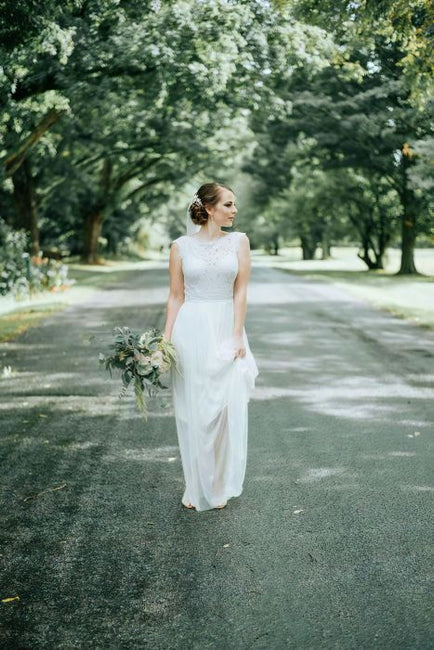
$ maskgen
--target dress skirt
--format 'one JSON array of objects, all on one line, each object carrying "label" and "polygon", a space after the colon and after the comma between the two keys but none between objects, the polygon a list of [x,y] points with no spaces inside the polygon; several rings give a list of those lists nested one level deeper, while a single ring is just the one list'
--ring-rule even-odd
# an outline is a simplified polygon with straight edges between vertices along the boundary
[{"label": "dress skirt", "polygon": [[218,300],[187,300],[181,305],[173,326],[171,339],[177,354],[179,374],[173,367],[170,371],[174,410],[185,485],[182,502],[191,504],[199,511],[207,510],[223,504],[230,498],[241,495],[246,468],[248,432],[248,404],[258,370],[243,327],[243,338],[246,351],[246,356],[234,358],[234,343],[232,334],[234,325],[234,308],[233,299]]}]

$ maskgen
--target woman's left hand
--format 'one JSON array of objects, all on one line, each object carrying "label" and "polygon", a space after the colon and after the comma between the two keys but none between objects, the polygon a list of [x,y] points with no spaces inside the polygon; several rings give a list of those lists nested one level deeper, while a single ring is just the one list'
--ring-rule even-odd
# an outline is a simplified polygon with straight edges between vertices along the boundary
[{"label": "woman's left hand", "polygon": [[237,335],[235,336],[234,337],[234,341],[235,353],[234,360],[238,357],[244,357],[246,354],[246,350],[243,338],[241,335]]}]

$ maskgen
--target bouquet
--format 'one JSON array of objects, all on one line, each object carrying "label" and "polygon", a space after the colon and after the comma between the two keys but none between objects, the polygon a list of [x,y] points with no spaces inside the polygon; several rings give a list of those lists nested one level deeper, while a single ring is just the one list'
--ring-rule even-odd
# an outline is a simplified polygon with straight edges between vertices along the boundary
[{"label": "bouquet", "polygon": [[172,366],[178,371],[176,353],[174,346],[158,329],[154,328],[146,331],[142,334],[132,331],[127,327],[117,327],[112,330],[116,333],[114,342],[109,347],[114,348],[114,352],[109,356],[100,353],[99,362],[105,365],[105,369],[109,371],[112,378],[112,368],[121,370],[122,385],[119,395],[120,400],[126,395],[129,385],[133,384],[138,409],[144,414],[147,421],[148,412],[144,395],[145,389],[150,397],[154,397],[160,389],[168,389],[160,381],[160,376],[169,371]]}]

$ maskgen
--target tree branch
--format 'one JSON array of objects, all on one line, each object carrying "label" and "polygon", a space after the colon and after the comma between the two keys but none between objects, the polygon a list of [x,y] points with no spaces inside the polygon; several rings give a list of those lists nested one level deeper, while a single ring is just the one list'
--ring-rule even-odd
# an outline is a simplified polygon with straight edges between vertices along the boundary
[{"label": "tree branch", "polygon": [[48,129],[61,118],[65,111],[59,111],[52,108],[39,123],[31,134],[22,142],[17,151],[4,160],[6,176],[11,176],[17,171],[27,156],[30,150],[41,138]]}]

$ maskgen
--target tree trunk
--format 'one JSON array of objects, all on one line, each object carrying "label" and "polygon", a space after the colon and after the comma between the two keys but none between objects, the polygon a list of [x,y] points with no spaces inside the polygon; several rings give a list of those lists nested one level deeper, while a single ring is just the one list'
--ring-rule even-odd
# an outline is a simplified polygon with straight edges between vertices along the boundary
[{"label": "tree trunk", "polygon": [[[367,266],[369,270],[374,270],[383,269],[384,237],[382,234],[383,228],[381,224],[381,213],[373,208],[366,213],[364,220],[356,226],[361,236],[361,246],[363,250],[363,254],[357,253],[357,255]],[[378,242],[378,247],[375,246]]]},{"label": "tree trunk", "polygon": [[[374,270],[383,269],[383,259],[382,261],[383,252],[377,252],[369,239],[364,239],[362,244],[363,248],[363,255],[358,251],[357,256],[367,265],[369,270]],[[371,254],[371,250],[373,254],[373,260]]]},{"label": "tree trunk", "polygon": [[101,210],[96,210],[88,213],[85,218],[84,225],[84,229],[83,250],[81,258],[81,262],[88,264],[96,264],[99,262],[98,255],[98,246],[103,220],[103,214]]},{"label": "tree trunk", "polygon": [[115,255],[117,255],[118,252],[119,238],[117,234],[115,235],[109,231],[109,232],[104,233],[107,240],[107,251]]},{"label": "tree trunk", "polygon": [[301,241],[302,255],[302,260],[310,260],[314,259],[315,254],[316,250],[316,244],[314,243],[308,238],[304,236],[299,237]]},{"label": "tree trunk", "polygon": [[398,274],[418,274],[414,260],[414,251],[416,236],[416,218],[415,213],[411,208],[411,191],[408,187],[408,167],[411,163],[412,154],[409,145],[404,145],[402,152],[401,169],[402,167],[402,188],[400,195],[402,210],[401,235],[401,265]]},{"label": "tree trunk", "polygon": [[279,242],[278,235],[274,236],[272,241],[273,247],[273,254],[277,256],[279,255]]},{"label": "tree trunk", "polygon": [[20,167],[18,167],[12,176],[14,201],[16,210],[14,226],[17,229],[24,229],[30,234],[31,240],[31,255],[38,255],[40,251],[38,219],[36,199],[34,184],[31,169],[30,159],[27,157],[23,161]]},{"label": "tree trunk", "polygon": [[327,235],[325,231],[323,231],[321,242],[322,255],[322,259],[325,260],[330,259],[331,255],[330,242]]},{"label": "tree trunk", "polygon": [[387,247],[390,241],[390,232],[387,215],[382,211],[379,205],[379,223],[378,238],[378,253],[376,253],[376,257],[378,265],[378,268],[383,269],[384,267],[383,262],[383,258],[386,252]]},{"label": "tree trunk", "polygon": [[112,165],[110,159],[106,158],[103,163],[101,171],[99,200],[86,212],[84,220],[83,241],[83,249],[81,259],[82,263],[95,264],[99,262],[98,255],[98,250],[99,238],[101,233],[103,220],[108,206],[111,183]]},{"label": "tree trunk", "polygon": [[414,216],[410,216],[409,214],[404,214],[402,221],[402,239],[401,248],[402,252],[401,259],[401,265],[398,274],[419,274],[415,266],[414,257],[415,235],[415,221]]}]

